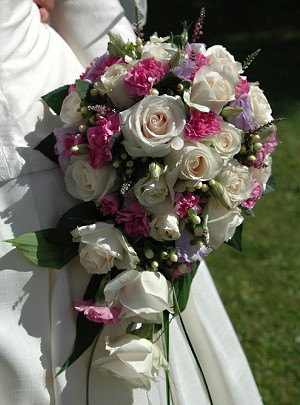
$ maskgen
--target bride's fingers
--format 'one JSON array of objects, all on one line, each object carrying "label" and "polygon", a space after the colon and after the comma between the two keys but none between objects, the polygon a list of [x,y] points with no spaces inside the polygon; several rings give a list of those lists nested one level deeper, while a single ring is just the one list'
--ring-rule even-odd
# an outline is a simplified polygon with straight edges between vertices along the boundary
[{"label": "bride's fingers", "polygon": [[48,22],[50,15],[50,13],[54,6],[55,0],[34,0],[34,1],[39,7],[41,22],[45,23]]},{"label": "bride's fingers", "polygon": [[49,19],[50,15],[50,14],[46,8],[42,7],[39,8],[41,21],[43,23],[47,23]]},{"label": "bride's fingers", "polygon": [[34,0],[34,1],[40,8],[44,8],[49,12],[51,12],[54,6],[55,0]]}]

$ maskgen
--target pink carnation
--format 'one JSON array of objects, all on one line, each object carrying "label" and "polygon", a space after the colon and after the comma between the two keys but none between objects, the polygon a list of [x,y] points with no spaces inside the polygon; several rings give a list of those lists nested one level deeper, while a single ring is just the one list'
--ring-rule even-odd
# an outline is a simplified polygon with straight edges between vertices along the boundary
[{"label": "pink carnation", "polygon": [[112,161],[112,155],[110,145],[110,140],[112,136],[120,131],[120,125],[119,118],[118,114],[112,112],[108,113],[106,117],[101,116],[97,116],[97,126],[88,128],[87,137],[89,148],[88,158],[91,165],[95,169],[100,167],[108,161]]},{"label": "pink carnation", "polygon": [[74,305],[75,309],[80,312],[83,312],[86,317],[91,321],[99,323],[109,324],[113,324],[115,325],[119,323],[119,316],[121,309],[117,307],[110,307],[105,305],[101,306],[93,306],[93,300],[87,301],[76,299]]},{"label": "pink carnation", "polygon": [[126,91],[130,94],[136,94],[139,96],[150,94],[153,84],[158,82],[165,75],[169,69],[167,66],[163,66],[162,62],[157,61],[153,58],[148,58],[139,61],[138,65],[131,68],[128,72],[124,80],[125,87]]},{"label": "pink carnation", "polygon": [[222,117],[212,111],[208,112],[202,112],[195,109],[191,109],[190,117],[186,124],[185,129],[185,136],[192,140],[199,141],[205,137],[211,135],[215,134],[220,133],[221,129]]},{"label": "pink carnation", "polygon": [[274,132],[274,133],[269,140],[263,143],[262,148],[262,149],[257,152],[256,161],[254,162],[254,166],[257,167],[261,167],[263,164],[267,155],[272,153],[276,149],[278,142],[277,144],[276,136],[276,132]]},{"label": "pink carnation", "polygon": [[[173,278],[178,278],[183,276],[193,271],[195,264],[193,263],[178,263],[180,264],[175,264],[172,270],[173,270],[172,272]],[[184,265],[186,266],[183,266]]]},{"label": "pink carnation", "polygon": [[81,134],[76,134],[72,135],[69,135],[65,136],[64,141],[66,156],[77,155],[78,155],[78,152],[74,152],[70,149],[75,146],[83,143],[83,138]]},{"label": "pink carnation", "polygon": [[250,197],[241,204],[243,208],[253,208],[258,200],[259,200],[263,192],[263,188],[261,184],[255,179],[255,183],[252,191]]},{"label": "pink carnation", "polygon": [[145,210],[143,206],[137,202],[133,202],[127,207],[119,211],[118,212],[116,218],[116,222],[120,224],[121,223],[125,223],[125,230],[128,235],[133,237],[142,236],[148,237],[150,229],[149,224],[149,213]]},{"label": "pink carnation", "polygon": [[106,194],[101,200],[101,205],[100,210],[105,216],[111,214],[115,214],[117,211],[119,207],[119,199],[113,194]]},{"label": "pink carnation", "polygon": [[175,200],[176,214],[181,218],[185,217],[188,213],[189,209],[193,209],[199,212],[201,211],[201,207],[198,205],[200,200],[200,198],[198,195],[188,192],[185,194],[178,192],[175,196]]},{"label": "pink carnation", "polygon": [[245,94],[249,93],[250,89],[250,87],[248,82],[246,79],[240,78],[240,79],[239,83],[235,86],[235,98],[237,99],[244,94]]}]

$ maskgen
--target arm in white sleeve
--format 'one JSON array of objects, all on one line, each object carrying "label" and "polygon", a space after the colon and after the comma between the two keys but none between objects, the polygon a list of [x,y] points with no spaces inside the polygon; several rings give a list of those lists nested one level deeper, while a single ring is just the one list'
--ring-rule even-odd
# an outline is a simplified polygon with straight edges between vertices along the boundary
[{"label": "arm in white sleeve", "polygon": [[80,61],[86,67],[95,56],[100,56],[106,52],[108,40],[107,32],[110,31],[121,35],[124,40],[134,40],[135,36],[131,24],[125,15],[125,11],[118,0],[110,0],[109,2],[105,0],[57,0],[53,12],[51,21],[56,30],[65,40],[73,50]]}]

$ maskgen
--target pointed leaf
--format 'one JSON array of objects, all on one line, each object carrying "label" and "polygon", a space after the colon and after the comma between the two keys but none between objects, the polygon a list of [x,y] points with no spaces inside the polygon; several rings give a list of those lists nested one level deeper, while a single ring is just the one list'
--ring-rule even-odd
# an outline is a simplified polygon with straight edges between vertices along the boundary
[{"label": "pointed leaf", "polygon": [[240,251],[242,251],[242,237],[243,223],[236,228],[234,236],[228,241],[226,242],[225,243],[236,249]]},{"label": "pointed leaf", "polygon": [[81,226],[91,224],[97,222],[102,219],[102,215],[93,202],[83,202],[75,206],[70,209],[62,216],[58,222],[56,227],[50,230],[48,234],[48,240],[53,243],[59,244],[63,246],[72,246],[73,242],[71,233],[77,226]]},{"label": "pointed leaf", "polygon": [[89,90],[91,86],[92,85],[88,82],[83,80],[76,80],[76,90],[78,94],[81,99],[85,99]]},{"label": "pointed leaf", "polygon": [[39,151],[42,153],[51,160],[56,163],[58,163],[58,156],[56,155],[54,151],[54,147],[56,143],[56,139],[54,133],[52,133],[49,135],[37,145],[34,149]]},{"label": "pointed leaf", "polygon": [[[101,331],[104,325],[100,323],[93,322],[88,320],[83,313],[79,313],[78,316],[76,326],[76,336],[73,351],[71,355],[68,359],[63,365],[56,375],[56,377],[66,370],[69,366],[73,363],[89,348],[97,336]],[[106,275],[93,275],[90,281],[84,296],[84,300],[88,300],[94,298],[102,278]]]},{"label": "pointed leaf", "polygon": [[60,114],[61,107],[64,100],[67,96],[70,85],[65,85],[61,87],[52,91],[43,96],[42,97],[42,98],[53,111],[58,115]]},{"label": "pointed leaf", "polygon": [[51,243],[48,239],[49,229],[25,234],[9,240],[6,240],[7,243],[11,243],[13,245],[28,259],[36,265],[55,269],[60,269],[78,254],[78,244],[74,243],[67,247]]},{"label": "pointed leaf", "polygon": [[182,312],[185,308],[188,300],[191,284],[196,273],[198,268],[199,264],[200,263],[196,262],[195,267],[193,271],[184,275],[184,276],[178,278],[173,281],[174,291],[176,295],[176,300],[178,305],[175,306],[175,314],[178,314],[178,312]]},{"label": "pointed leaf", "polygon": [[266,187],[263,193],[263,195],[267,194],[271,192],[274,192],[276,188],[276,183],[274,175],[271,175],[266,185]]}]

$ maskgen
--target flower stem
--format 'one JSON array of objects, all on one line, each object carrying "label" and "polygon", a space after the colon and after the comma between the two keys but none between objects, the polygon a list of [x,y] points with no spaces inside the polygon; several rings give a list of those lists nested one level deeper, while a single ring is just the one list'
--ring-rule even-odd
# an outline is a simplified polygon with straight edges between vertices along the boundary
[{"label": "flower stem", "polygon": [[179,317],[184,333],[189,345],[194,358],[198,366],[202,379],[203,380],[210,404],[213,405],[213,403],[209,389],[207,382],[205,378],[205,375],[198,359],[191,342],[185,327],[181,314],[179,314]]},{"label": "flower stem", "polygon": [[211,396],[208,385],[206,380],[205,375],[198,359],[194,349],[191,341],[189,337],[182,318],[175,290],[174,288],[174,295],[173,293],[174,299],[174,303],[178,312],[181,325],[186,338],[195,361],[196,362],[202,378],[210,404],[213,405],[212,397]]}]

